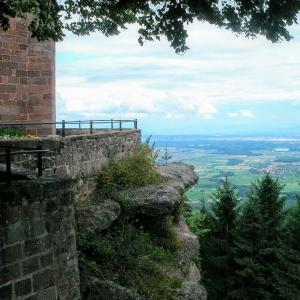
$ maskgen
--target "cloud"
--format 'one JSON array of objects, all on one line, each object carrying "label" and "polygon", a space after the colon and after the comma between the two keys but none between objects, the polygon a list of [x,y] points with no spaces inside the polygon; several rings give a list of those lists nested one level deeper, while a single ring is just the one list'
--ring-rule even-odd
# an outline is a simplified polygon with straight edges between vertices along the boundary
[{"label": "cloud", "polygon": [[217,108],[212,104],[207,102],[203,102],[202,104],[201,102],[197,110],[197,113],[201,115],[208,115],[217,114],[218,112]]},{"label": "cloud", "polygon": [[241,116],[245,118],[253,118],[255,117],[253,113],[249,110],[241,110],[240,113]]},{"label": "cloud", "polygon": [[213,118],[213,116],[209,114],[204,114],[203,117],[203,119],[209,120]]},{"label": "cloud", "polygon": [[184,119],[186,116],[183,114],[175,114],[169,113],[165,116],[167,120],[168,119],[178,119],[176,120]]},{"label": "cloud", "polygon": [[58,116],[65,115],[91,118],[99,116],[103,118],[133,116],[140,118],[151,116],[160,116],[165,119],[176,120],[186,117],[199,120],[208,119],[229,119],[241,118],[250,119],[255,117],[253,112],[243,108],[250,103],[255,112],[256,105],[267,102],[272,103],[284,101],[296,103],[300,103],[300,61],[299,57],[300,45],[300,31],[298,27],[293,28],[295,39],[289,43],[273,44],[260,37],[254,40],[236,36],[228,31],[222,30],[204,23],[196,22],[188,28],[189,35],[188,44],[191,50],[184,55],[176,55],[166,41],[145,44],[142,48],[137,43],[136,26],[130,26],[128,30],[118,36],[107,38],[97,34],[86,37],[77,37],[69,34],[63,42],[57,44],[57,90]]},{"label": "cloud", "polygon": [[251,119],[255,117],[255,116],[250,110],[246,109],[243,109],[238,112],[229,112],[227,113],[228,117],[233,119],[236,118],[242,118]]},{"label": "cloud", "polygon": [[230,118],[237,118],[239,115],[239,113],[237,112],[229,112],[228,115]]}]

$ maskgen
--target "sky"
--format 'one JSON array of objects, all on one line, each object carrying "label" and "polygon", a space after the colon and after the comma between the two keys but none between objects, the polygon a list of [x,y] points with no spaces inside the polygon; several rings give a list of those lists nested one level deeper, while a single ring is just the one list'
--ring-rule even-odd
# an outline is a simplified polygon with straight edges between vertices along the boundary
[{"label": "sky", "polygon": [[57,120],[115,119],[138,118],[138,123],[144,134],[166,134],[245,135],[268,134],[273,135],[300,134],[300,62],[300,25],[291,28],[291,32],[294,37],[292,41],[273,44],[262,37],[249,39],[204,23],[196,22],[187,28],[189,33],[188,44],[190,48],[184,55],[177,55],[166,41],[146,43],[142,48],[137,41],[138,37],[135,25],[119,35],[107,38],[98,33],[85,37],[79,37],[68,34],[64,41],[57,44],[56,81]]}]

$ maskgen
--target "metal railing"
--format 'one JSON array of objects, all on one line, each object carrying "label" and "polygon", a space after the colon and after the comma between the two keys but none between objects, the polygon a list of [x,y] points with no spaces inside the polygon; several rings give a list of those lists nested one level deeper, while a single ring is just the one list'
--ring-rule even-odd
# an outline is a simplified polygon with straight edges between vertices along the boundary
[{"label": "metal railing", "polygon": [[[11,126],[13,127],[32,126],[55,125],[56,129],[61,129],[61,133],[62,137],[66,137],[66,129],[88,129],[90,134],[93,134],[96,130],[105,129],[117,130],[121,131],[127,129],[123,124],[132,124],[134,129],[138,129],[138,123],[137,119],[129,120],[117,120],[111,119],[109,120],[89,120],[67,121],[63,120],[60,122],[24,122],[4,123],[0,123],[0,127],[7,127]],[[101,127],[99,126],[107,124],[108,128]],[[66,128],[69,126],[77,126],[73,127]],[[57,128],[58,124],[61,128]]]},{"label": "metal railing", "polygon": [[26,154],[30,155],[33,154],[37,154],[37,161],[38,177],[42,176],[43,169],[42,160],[42,154],[45,153],[49,152],[49,150],[42,150],[41,146],[38,146],[37,149],[22,149],[19,151],[10,151],[13,149],[19,149],[21,148],[13,147],[9,147],[5,148],[5,153],[0,153],[0,157],[5,157],[6,171],[6,183],[10,185],[12,181],[11,162],[11,160],[12,156],[17,155],[22,155]]}]

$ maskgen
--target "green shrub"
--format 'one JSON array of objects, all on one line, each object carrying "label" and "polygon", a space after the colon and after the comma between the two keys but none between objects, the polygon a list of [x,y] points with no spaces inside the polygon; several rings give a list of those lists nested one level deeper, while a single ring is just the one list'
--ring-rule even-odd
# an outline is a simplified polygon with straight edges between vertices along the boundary
[{"label": "green shrub", "polygon": [[136,187],[141,187],[150,184],[157,184],[161,182],[161,177],[156,173],[155,168],[155,157],[156,155],[153,149],[146,143],[141,145],[137,152],[133,155],[127,158],[116,161],[111,162],[102,172],[98,174],[97,179],[98,190],[102,192],[98,194],[101,194],[106,197],[112,197],[117,190],[121,189]]},{"label": "green shrub", "polygon": [[22,138],[29,137],[29,134],[25,131],[21,129],[17,128],[0,128],[0,139],[5,139],[18,138]]},{"label": "green shrub", "polygon": [[186,221],[190,230],[195,234],[197,235],[199,239],[202,239],[209,231],[209,230],[206,225],[206,215],[199,210],[197,210],[186,216]]},{"label": "green shrub", "polygon": [[160,239],[157,235],[155,239],[153,234],[144,230],[141,226],[127,222],[121,222],[112,228],[105,234],[83,238],[79,236],[78,243],[78,247],[80,251],[80,263],[82,272],[87,271],[102,279],[111,280],[121,285],[129,288],[153,300],[168,299],[178,299],[178,291],[183,281],[179,278],[166,275],[166,269],[176,264],[176,256],[175,247],[172,251],[165,246],[167,234]]}]

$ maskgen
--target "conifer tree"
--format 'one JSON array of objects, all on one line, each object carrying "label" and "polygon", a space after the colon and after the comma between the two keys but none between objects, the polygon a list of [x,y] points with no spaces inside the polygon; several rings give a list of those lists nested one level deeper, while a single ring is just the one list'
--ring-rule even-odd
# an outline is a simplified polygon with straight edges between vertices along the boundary
[{"label": "conifer tree", "polygon": [[261,216],[259,210],[259,208],[253,198],[250,198],[243,208],[242,211],[242,215],[239,220],[237,227],[236,243],[233,252],[236,267],[235,274],[235,279],[231,288],[227,296],[227,299],[242,299],[246,300],[255,299],[265,299],[265,292],[262,286],[264,282],[264,278],[260,272],[261,266],[259,258],[261,245],[262,225]]},{"label": "conifer tree", "polygon": [[300,234],[300,198],[298,198],[296,205],[288,210],[287,219],[285,225],[284,231],[285,235],[284,235],[286,246],[287,251],[288,267],[289,281],[291,289],[293,289],[295,294],[295,299],[300,299],[300,240],[299,242]]},{"label": "conifer tree", "polygon": [[238,199],[234,189],[227,177],[221,183],[214,196],[215,201],[212,206],[212,213],[208,215],[207,219],[209,223],[209,232],[201,242],[201,248],[203,260],[202,268],[203,274],[203,280],[208,292],[208,299],[214,300],[225,299],[228,289],[232,284],[232,276],[234,268],[232,250],[234,242],[235,236],[237,212],[237,205]]},{"label": "conifer tree", "polygon": [[239,223],[237,241],[234,251],[235,261],[238,267],[235,273],[236,277],[234,286],[228,295],[228,299],[241,299],[245,300],[256,299],[298,299],[296,291],[291,284],[291,277],[288,271],[290,265],[287,259],[287,250],[283,242],[282,233],[284,218],[284,207],[285,199],[280,196],[282,187],[277,180],[273,178],[270,174],[266,174],[262,179],[252,186],[248,201],[245,206]]}]

